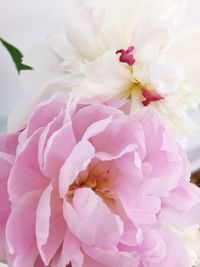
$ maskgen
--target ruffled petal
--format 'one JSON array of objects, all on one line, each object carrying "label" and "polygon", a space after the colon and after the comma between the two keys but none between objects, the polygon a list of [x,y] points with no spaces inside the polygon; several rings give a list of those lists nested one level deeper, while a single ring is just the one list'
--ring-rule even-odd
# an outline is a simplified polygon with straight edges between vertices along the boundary
[{"label": "ruffled petal", "polygon": [[119,242],[120,236],[123,231],[123,224],[119,217],[114,214],[108,209],[99,196],[94,193],[91,189],[87,188],[75,190],[73,201],[73,208],[69,203],[65,202],[64,205],[64,213],[65,219],[68,225],[70,230],[84,243],[89,245],[104,246],[111,247],[115,245]]},{"label": "ruffled petal", "polygon": [[37,130],[26,142],[23,147],[23,148],[17,156],[12,168],[8,183],[8,188],[10,199],[14,205],[18,199],[24,195],[22,194],[36,190],[42,190],[47,184],[48,180],[44,177],[39,168],[38,157],[38,143],[41,133],[41,129]]},{"label": "ruffled petal", "polygon": [[31,191],[33,192],[26,193],[17,203],[13,208],[8,220],[6,228],[6,238],[8,246],[8,250],[10,254],[16,254],[12,266],[19,267],[33,267],[38,256],[38,253],[36,245],[35,234],[35,225],[36,211],[41,193],[41,191]]},{"label": "ruffled petal", "polygon": [[45,265],[49,265],[50,261],[52,260],[60,246],[61,246],[66,229],[66,225],[62,216],[62,201],[59,197],[58,191],[57,193],[52,184],[49,185],[43,192],[39,201],[36,214],[36,234],[37,246],[41,257]]}]

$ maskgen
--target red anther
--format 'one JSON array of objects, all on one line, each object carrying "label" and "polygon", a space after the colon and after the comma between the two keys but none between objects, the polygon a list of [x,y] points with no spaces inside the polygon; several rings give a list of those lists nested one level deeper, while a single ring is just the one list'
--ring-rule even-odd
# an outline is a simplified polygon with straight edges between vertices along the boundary
[{"label": "red anther", "polygon": [[149,90],[144,87],[143,87],[141,91],[143,96],[144,96],[145,100],[142,102],[144,106],[148,106],[150,103],[159,101],[160,100],[164,99],[164,97],[155,92]]},{"label": "red anther", "polygon": [[119,62],[126,63],[130,66],[133,66],[135,62],[135,59],[132,52],[134,51],[134,46],[130,46],[127,50],[123,49],[121,49],[116,51],[116,54],[121,54],[119,60],[121,61]]}]

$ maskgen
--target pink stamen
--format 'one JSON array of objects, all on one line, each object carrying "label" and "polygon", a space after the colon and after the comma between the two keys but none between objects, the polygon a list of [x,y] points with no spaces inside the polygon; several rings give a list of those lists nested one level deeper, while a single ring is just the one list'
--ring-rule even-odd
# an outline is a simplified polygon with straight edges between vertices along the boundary
[{"label": "pink stamen", "polygon": [[94,180],[98,180],[102,181],[106,179],[106,175],[103,176],[101,175],[97,176],[94,176],[93,178]]},{"label": "pink stamen", "polygon": [[160,100],[164,99],[164,97],[156,93],[146,89],[144,86],[142,89],[142,95],[144,96],[145,100],[142,102],[144,106],[148,106],[150,103],[159,101]]},{"label": "pink stamen", "polygon": [[130,46],[127,50],[123,49],[118,50],[117,49],[116,54],[121,54],[119,58],[120,62],[125,63],[126,63],[130,66],[133,66],[135,62],[135,59],[132,52],[134,51],[134,46]]},{"label": "pink stamen", "polygon": [[93,180],[98,180],[102,181],[108,178],[108,175],[110,171],[109,168],[104,175],[101,175],[93,176]]}]

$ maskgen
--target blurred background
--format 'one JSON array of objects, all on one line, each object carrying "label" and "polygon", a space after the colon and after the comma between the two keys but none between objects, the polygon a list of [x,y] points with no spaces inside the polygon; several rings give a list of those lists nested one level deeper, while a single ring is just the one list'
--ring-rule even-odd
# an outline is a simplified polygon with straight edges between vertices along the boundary
[{"label": "blurred background", "polygon": [[[57,21],[63,16],[66,5],[66,0],[0,0],[0,36],[17,47],[25,54],[36,44],[45,40],[46,36],[53,30]],[[0,46],[0,133],[3,133],[6,129],[6,121],[8,115],[20,97],[19,90],[19,76],[11,59],[4,47]],[[187,152],[191,162],[193,173],[200,169],[200,132],[190,137],[187,146]],[[196,24],[200,24],[200,18],[199,14],[200,6],[200,0],[188,0],[187,17],[187,22],[192,26]],[[192,112],[191,115],[200,125],[200,109],[199,112]]]}]

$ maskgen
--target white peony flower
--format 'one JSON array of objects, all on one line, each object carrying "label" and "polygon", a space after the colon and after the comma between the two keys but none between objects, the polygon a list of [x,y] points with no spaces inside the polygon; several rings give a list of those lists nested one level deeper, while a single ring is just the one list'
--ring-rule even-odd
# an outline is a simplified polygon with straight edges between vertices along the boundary
[{"label": "white peony flower", "polygon": [[[155,107],[174,131],[182,136],[198,127],[187,115],[186,110],[190,108],[196,108],[200,100],[200,29],[188,29],[184,23],[184,17],[187,0],[170,0],[166,1],[150,0],[67,0],[67,11],[64,22],[49,38],[49,45],[55,52],[60,60],[55,73],[60,72],[53,81],[49,81],[45,89],[40,88],[39,93],[43,98],[49,91],[49,87],[53,91],[63,89],[67,91],[71,89],[76,93],[85,97],[97,97],[101,99],[124,98],[132,98],[132,110],[150,105]],[[15,121],[19,121],[16,115],[10,118],[10,125],[13,126]]]},{"label": "white peony flower", "polygon": [[182,240],[185,245],[187,251],[189,256],[190,262],[190,267],[200,267],[200,226],[198,225],[195,225],[181,229],[173,228],[173,229],[179,236]]}]

